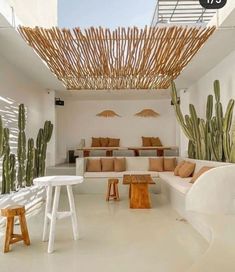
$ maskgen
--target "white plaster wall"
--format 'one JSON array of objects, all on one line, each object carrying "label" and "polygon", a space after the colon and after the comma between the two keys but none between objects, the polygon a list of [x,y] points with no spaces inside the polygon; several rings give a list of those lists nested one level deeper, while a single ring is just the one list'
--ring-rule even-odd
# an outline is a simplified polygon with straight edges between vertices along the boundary
[{"label": "white plaster wall", "polygon": [[57,24],[57,15],[58,9],[57,4],[57,0],[7,0],[8,4],[14,9],[14,13],[25,26],[36,26],[49,27],[56,26]]},{"label": "white plaster wall", "polygon": [[[209,72],[194,84],[187,89],[185,93],[181,91],[181,105],[183,113],[186,114],[188,113],[188,106],[190,102],[195,105],[197,112],[200,117],[205,118],[206,110],[206,102],[208,94],[213,94],[213,83],[216,79],[220,80],[221,88],[221,100],[223,107],[225,113],[228,101],[232,98],[235,99],[235,51],[230,54],[222,61]],[[187,152],[187,139],[183,134],[181,129],[180,153],[184,156]]]},{"label": "white plaster wall", "polygon": [[[164,145],[176,145],[176,122],[172,106],[171,107],[169,99],[163,100],[126,100],[106,101],[102,100],[92,101],[86,101],[72,100],[66,99],[64,107],[56,106],[57,132],[57,162],[61,162],[65,159],[67,150],[76,148],[83,137],[86,142],[86,146],[91,146],[91,136],[97,137],[102,136],[121,138],[121,146],[142,146],[141,136],[159,136]],[[134,114],[145,108],[151,108],[160,113],[160,116],[156,118],[143,118],[134,116]],[[122,117],[108,118],[97,117],[96,114],[106,109],[112,109]]]},{"label": "white plaster wall", "polygon": [[[35,82],[33,81],[19,70],[15,66],[2,56],[0,54],[0,114],[4,116],[4,124],[10,128],[13,133],[12,134],[11,139],[13,143],[13,146],[16,146],[16,142],[14,130],[17,126],[17,117],[18,105],[23,102],[27,110],[27,120],[26,131],[27,137],[32,137],[36,140],[37,135],[39,128],[43,126],[45,119],[50,120],[54,123],[55,122],[54,109],[54,93],[49,94]],[[48,149],[48,165],[54,165],[54,150],[55,140],[54,135]],[[5,99],[11,102],[9,103],[6,102]]]}]

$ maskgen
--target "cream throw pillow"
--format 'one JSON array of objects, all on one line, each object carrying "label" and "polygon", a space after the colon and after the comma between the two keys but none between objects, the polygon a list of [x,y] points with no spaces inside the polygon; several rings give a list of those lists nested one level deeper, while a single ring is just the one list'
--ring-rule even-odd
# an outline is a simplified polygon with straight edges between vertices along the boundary
[{"label": "cream throw pillow", "polygon": [[100,159],[87,159],[87,171],[90,172],[101,172],[101,163]]},{"label": "cream throw pillow", "polygon": [[190,183],[194,183],[202,174],[213,168],[214,167],[203,166],[205,167],[200,168],[198,172],[194,174],[190,182]]},{"label": "cream throw pillow", "polygon": [[179,176],[183,178],[185,178],[189,177],[193,174],[196,164],[188,161],[187,161],[180,167],[179,172]]},{"label": "cream throw pillow", "polygon": [[174,171],[175,167],[176,167],[176,158],[164,158],[164,171]]},{"label": "cream throw pillow", "polygon": [[112,158],[101,158],[102,173],[103,172],[110,172],[114,171],[114,159]]},{"label": "cream throw pillow", "polygon": [[124,158],[114,158],[114,171],[117,172],[121,172],[126,171],[126,159]]},{"label": "cream throw pillow", "polygon": [[164,165],[163,161],[164,162],[163,158],[149,158],[149,171],[153,171],[162,172],[164,171]]},{"label": "cream throw pillow", "polygon": [[185,160],[182,161],[176,166],[174,170],[174,174],[175,176],[179,176],[179,170],[185,162]]}]

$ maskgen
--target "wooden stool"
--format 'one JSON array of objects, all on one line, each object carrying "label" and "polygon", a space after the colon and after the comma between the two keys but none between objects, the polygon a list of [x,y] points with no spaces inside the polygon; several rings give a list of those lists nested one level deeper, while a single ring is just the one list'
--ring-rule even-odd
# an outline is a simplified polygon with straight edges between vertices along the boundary
[{"label": "wooden stool", "polygon": [[[109,179],[108,182],[108,188],[107,192],[106,201],[109,201],[110,199],[111,198],[115,200],[118,200],[119,202],[119,195],[118,186],[119,180],[117,179]],[[110,192],[113,191],[113,193]]]},{"label": "wooden stool", "polygon": [[[10,245],[19,241],[24,241],[25,246],[26,245],[30,245],[30,241],[27,226],[25,215],[25,207],[21,205],[17,205],[13,206],[10,206],[1,210],[1,216],[3,216],[7,218],[7,220],[5,238],[4,253],[9,252],[10,246]],[[19,219],[21,231],[22,234],[14,234],[14,217],[19,215]]]}]

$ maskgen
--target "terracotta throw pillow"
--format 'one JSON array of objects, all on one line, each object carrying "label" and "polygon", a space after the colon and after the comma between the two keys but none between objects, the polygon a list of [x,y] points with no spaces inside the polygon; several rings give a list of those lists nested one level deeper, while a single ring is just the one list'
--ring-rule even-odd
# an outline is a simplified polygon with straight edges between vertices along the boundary
[{"label": "terracotta throw pillow", "polygon": [[154,146],[162,146],[162,144],[159,138],[160,137],[152,137],[151,140],[151,145]]},{"label": "terracotta throw pillow", "polygon": [[189,177],[193,174],[196,164],[188,161],[187,161],[180,167],[179,171],[179,175],[181,178],[185,178]]},{"label": "terracotta throw pillow", "polygon": [[124,158],[114,158],[114,171],[117,172],[121,172],[126,171],[126,159]]},{"label": "terracotta throw pillow", "polygon": [[175,168],[174,173],[175,176],[179,176],[179,170],[185,162],[185,160],[181,161]]},{"label": "terracotta throw pillow", "polygon": [[110,172],[114,171],[114,159],[110,159],[106,158],[108,159],[104,158],[101,158],[102,173],[103,172]]},{"label": "terracotta throw pillow", "polygon": [[100,147],[100,138],[98,138],[92,137],[92,142],[91,146],[94,147]]},{"label": "terracotta throw pillow", "polygon": [[175,167],[176,167],[176,158],[164,158],[164,171],[174,171]]},{"label": "terracotta throw pillow", "polygon": [[108,147],[109,142],[109,138],[102,138],[101,136],[100,141],[100,146],[103,147]]},{"label": "terracotta throw pillow", "polygon": [[101,163],[100,159],[87,159],[87,171],[90,172],[101,172]]},{"label": "terracotta throw pillow", "polygon": [[151,137],[143,137],[142,135],[142,145],[143,147],[147,147],[151,146]]},{"label": "terracotta throw pillow", "polygon": [[120,139],[114,138],[109,138],[109,141],[108,146],[111,147],[119,147],[120,145]]},{"label": "terracotta throw pillow", "polygon": [[149,158],[149,171],[155,171],[160,172],[164,171],[164,167],[163,158]]},{"label": "terracotta throw pillow", "polygon": [[194,174],[190,182],[190,183],[194,183],[202,174],[213,168],[214,167],[203,166],[205,167],[200,168],[198,172]]}]

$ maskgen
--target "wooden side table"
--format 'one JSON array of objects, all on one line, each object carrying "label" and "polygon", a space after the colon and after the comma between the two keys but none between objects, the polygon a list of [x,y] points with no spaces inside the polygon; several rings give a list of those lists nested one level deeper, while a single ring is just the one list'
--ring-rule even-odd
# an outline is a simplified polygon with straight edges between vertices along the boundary
[{"label": "wooden side table", "polygon": [[148,189],[148,185],[151,184],[155,184],[155,183],[152,178],[151,175],[136,175],[132,174],[134,175],[124,175],[123,178],[123,184],[130,185],[129,198],[130,196],[130,208],[137,209],[147,209],[151,208],[151,204]]},{"label": "wooden side table", "polygon": [[[1,212],[1,216],[6,217],[7,222],[6,227],[5,240],[4,249],[4,253],[8,253],[10,249],[10,245],[20,241],[23,241],[25,245],[30,245],[30,240],[28,232],[27,225],[25,217],[25,207],[21,205],[16,205],[14,206],[10,206],[6,208],[1,209],[0,214]],[[14,234],[14,222],[15,216],[18,216],[21,230],[21,234]]]},{"label": "wooden side table", "polygon": [[[62,219],[67,217],[71,217],[74,240],[77,240],[78,236],[79,236],[77,219],[73,194],[72,189],[72,185],[78,184],[83,182],[83,177],[79,176],[47,176],[34,179],[34,184],[47,187],[47,193],[44,222],[43,235],[42,241],[47,241],[47,232],[49,220],[50,220],[49,242],[48,245],[48,253],[53,253],[54,249],[55,229],[56,219]],[[67,186],[67,191],[70,209],[69,211],[59,212],[58,210],[59,200],[60,196],[61,186]],[[55,191],[53,203],[52,207],[52,195],[53,187],[55,187]]]}]

